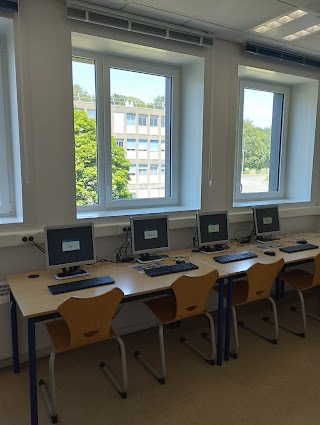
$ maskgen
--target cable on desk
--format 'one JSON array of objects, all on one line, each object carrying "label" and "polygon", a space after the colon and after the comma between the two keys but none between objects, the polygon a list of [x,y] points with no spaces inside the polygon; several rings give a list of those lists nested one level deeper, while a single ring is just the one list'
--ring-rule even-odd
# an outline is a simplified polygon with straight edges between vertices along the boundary
[{"label": "cable on desk", "polygon": [[199,244],[198,233],[196,229],[193,239],[192,248],[192,252],[199,252],[200,250]]},{"label": "cable on desk", "polygon": [[[241,229],[237,229],[234,233],[234,238],[236,241],[237,242],[241,244],[245,244],[250,243],[255,234],[255,229],[253,228],[252,230],[245,228],[239,228]],[[251,232],[247,235],[246,235],[239,237],[236,236],[238,232],[239,232],[242,231]]]},{"label": "cable on desk", "polygon": [[129,262],[134,260],[134,256],[128,256],[128,251],[130,247],[131,249],[131,231],[130,227],[125,227],[124,229],[126,232],[126,239],[124,243],[118,248],[114,250],[114,251],[116,255],[116,261],[119,262]]}]

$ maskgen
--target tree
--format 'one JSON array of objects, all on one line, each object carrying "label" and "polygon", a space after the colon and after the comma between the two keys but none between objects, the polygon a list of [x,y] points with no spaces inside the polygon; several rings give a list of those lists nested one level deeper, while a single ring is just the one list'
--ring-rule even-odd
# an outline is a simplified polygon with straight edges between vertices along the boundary
[{"label": "tree", "polygon": [[252,121],[248,120],[244,120],[243,123],[242,141],[243,161],[243,169],[254,169],[260,171],[264,168],[269,168],[270,164],[270,157],[271,135],[271,128],[267,128],[263,129],[253,125]]},{"label": "tree", "polygon": [[91,95],[79,85],[78,84],[74,84],[73,87],[73,96],[76,101],[90,102],[94,102],[95,100],[95,96]]},{"label": "tree", "polygon": [[[85,111],[79,110],[74,110],[75,157],[76,187],[76,197],[77,205],[90,205],[98,203],[98,186],[97,163],[96,125],[96,120],[88,117]],[[112,199],[126,198],[130,198],[130,193],[127,188],[128,183],[130,179],[129,174],[130,161],[125,158],[125,152],[123,148],[118,146],[114,137],[112,135],[111,142],[112,176]]]}]

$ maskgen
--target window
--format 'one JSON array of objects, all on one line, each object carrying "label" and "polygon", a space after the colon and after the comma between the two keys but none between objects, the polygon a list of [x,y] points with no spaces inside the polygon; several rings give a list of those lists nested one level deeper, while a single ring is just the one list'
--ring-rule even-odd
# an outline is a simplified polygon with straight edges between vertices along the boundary
[{"label": "window", "polygon": [[165,117],[163,116],[161,116],[161,127],[164,128],[165,126]]},{"label": "window", "polygon": [[147,175],[147,164],[140,164],[139,167],[139,173],[140,177],[141,175],[143,176]]},{"label": "window", "polygon": [[272,83],[265,83],[254,81],[240,81],[240,95],[238,129],[238,145],[236,161],[235,186],[235,201],[248,200],[278,199],[284,196],[285,159],[286,147],[286,134],[288,117],[289,89]]},{"label": "window", "polygon": [[129,125],[130,125],[134,126],[135,124],[135,116],[137,116],[133,113],[127,113],[126,118],[126,124]]},{"label": "window", "polygon": [[139,118],[139,126],[146,126],[147,124],[147,115],[141,115],[140,113]]},{"label": "window", "polygon": [[150,126],[153,127],[157,127],[158,125],[158,116],[152,115],[150,117]]},{"label": "window", "polygon": [[158,152],[158,140],[150,140],[150,151],[153,152]]},{"label": "window", "polygon": [[158,175],[158,165],[153,164],[151,165],[150,166],[150,175]]},{"label": "window", "polygon": [[0,218],[12,216],[15,212],[14,197],[14,181],[13,168],[12,146],[13,140],[12,135],[10,107],[10,101],[15,102],[15,99],[10,99],[9,82],[10,76],[8,72],[8,63],[6,47],[4,40],[0,36]]},{"label": "window", "polygon": [[135,151],[136,149],[136,140],[134,139],[127,139],[127,151]]},{"label": "window", "polygon": [[139,151],[147,151],[147,140],[143,139],[139,139]]},{"label": "window", "polygon": [[[171,166],[177,162],[179,134],[179,121],[172,118],[178,116],[179,86],[179,72],[177,68],[148,62],[92,53],[76,51],[73,57],[73,77],[74,91],[77,90],[93,99],[96,112],[96,120],[89,118],[84,127],[79,126],[83,121],[75,122],[76,148],[76,182],[78,211],[103,210],[124,210],[128,208],[153,207],[178,204],[178,171]],[[158,199],[145,194],[145,186],[149,178],[150,162],[157,159],[151,151],[158,152],[158,140],[150,141],[150,150],[148,150],[149,130],[149,122],[157,126],[162,113],[165,118],[166,127],[163,134],[167,140],[165,155],[162,159],[166,168],[163,190],[159,191]],[[145,163],[137,166],[137,182],[132,180],[133,164],[137,158]],[[162,97],[163,101],[160,109],[154,108],[154,98]],[[119,116],[124,116],[124,126]],[[173,144],[172,134],[175,135]],[[135,124],[138,116],[138,125]],[[144,193],[143,198],[139,194]]]},{"label": "window", "polygon": [[131,176],[135,176],[136,174],[136,166],[135,164],[131,164],[129,168],[129,175]]}]

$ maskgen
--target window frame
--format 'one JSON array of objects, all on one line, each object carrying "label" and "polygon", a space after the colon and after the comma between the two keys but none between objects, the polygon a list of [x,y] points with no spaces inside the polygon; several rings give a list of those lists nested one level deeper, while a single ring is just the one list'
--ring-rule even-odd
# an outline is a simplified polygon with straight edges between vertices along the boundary
[{"label": "window frame", "polygon": [[[79,49],[72,49],[72,60],[83,59],[94,60],[96,68],[96,98],[97,122],[96,126],[98,180],[98,203],[94,205],[87,205],[77,206],[78,213],[93,211],[124,211],[132,209],[140,209],[164,206],[170,206],[179,205],[180,198],[178,189],[180,185],[179,178],[178,154],[180,147],[180,118],[179,114],[180,96],[181,72],[179,67],[142,60],[131,57],[126,58]],[[165,176],[165,196],[161,198],[129,199],[112,199],[111,135],[110,68],[116,68],[162,76],[171,78],[170,88],[166,86],[166,113],[170,118],[170,126],[165,127],[165,139],[171,141],[170,149],[166,149],[165,158],[166,169]]]},{"label": "window frame", "polygon": [[[286,158],[288,126],[290,102],[290,86],[283,85],[272,82],[244,79],[239,79],[238,118],[236,132],[236,146],[234,184],[233,199],[235,203],[250,201],[253,203],[257,201],[285,199]],[[243,119],[244,99],[244,95],[245,89],[251,89],[283,94],[283,104],[282,113],[277,121],[282,123],[280,134],[280,139],[276,141],[279,154],[278,174],[278,190],[262,192],[241,193],[241,180],[242,146]],[[273,144],[271,138],[271,154]]]}]

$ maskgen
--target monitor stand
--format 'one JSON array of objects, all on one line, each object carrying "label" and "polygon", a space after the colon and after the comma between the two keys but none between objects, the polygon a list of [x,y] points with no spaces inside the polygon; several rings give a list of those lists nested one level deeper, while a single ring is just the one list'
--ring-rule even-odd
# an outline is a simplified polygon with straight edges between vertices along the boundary
[{"label": "monitor stand", "polygon": [[257,236],[256,239],[257,242],[260,243],[265,243],[277,241],[281,238],[274,236]]},{"label": "monitor stand", "polygon": [[88,275],[90,273],[82,269],[79,269],[79,266],[71,266],[73,267],[69,267],[69,269],[65,268],[62,268],[62,272],[54,275],[55,279],[59,280],[72,278],[76,277],[80,277]]},{"label": "monitor stand", "polygon": [[147,253],[146,254],[142,254],[137,260],[137,262],[141,263],[145,263],[163,259],[163,257],[158,255],[151,255]]},{"label": "monitor stand", "polygon": [[209,246],[204,246],[200,248],[200,251],[203,253],[207,254],[224,251],[229,248],[227,245],[221,244],[215,244],[217,245]]}]

